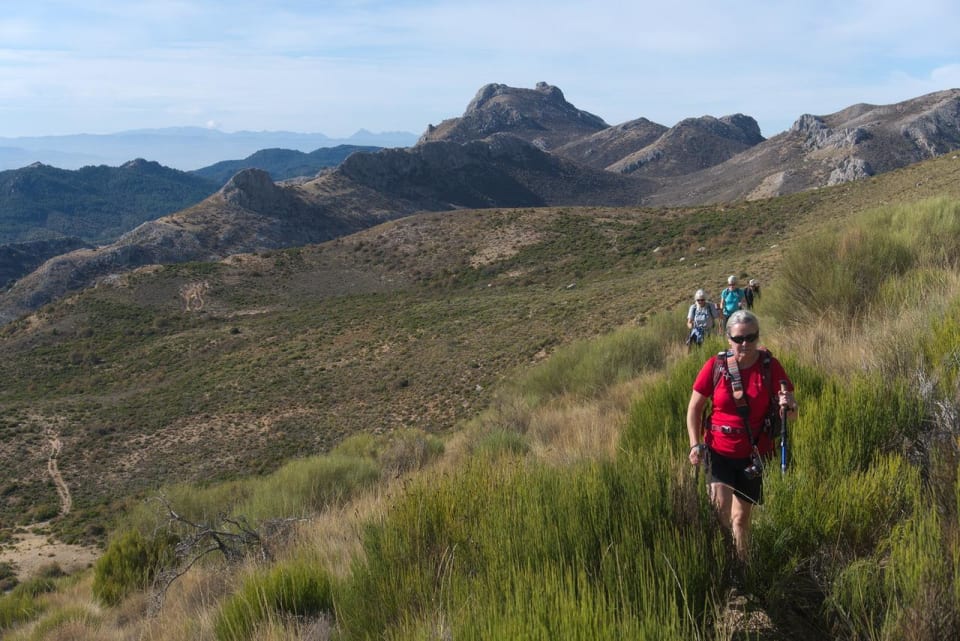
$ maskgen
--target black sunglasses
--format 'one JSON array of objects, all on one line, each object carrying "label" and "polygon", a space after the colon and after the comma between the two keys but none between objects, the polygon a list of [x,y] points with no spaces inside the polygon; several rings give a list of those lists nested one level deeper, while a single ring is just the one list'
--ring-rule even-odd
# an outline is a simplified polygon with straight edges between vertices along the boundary
[{"label": "black sunglasses", "polygon": [[759,332],[750,334],[742,335],[737,336],[729,335],[728,336],[734,343],[739,344],[746,342],[752,343],[758,340],[759,336]]}]

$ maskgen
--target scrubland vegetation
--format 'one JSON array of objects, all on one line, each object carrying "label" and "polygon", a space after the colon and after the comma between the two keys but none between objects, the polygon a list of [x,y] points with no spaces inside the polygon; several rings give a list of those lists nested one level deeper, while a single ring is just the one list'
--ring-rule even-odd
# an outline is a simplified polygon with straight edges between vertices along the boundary
[{"label": "scrubland vegetation", "polygon": [[[773,639],[928,640],[960,637],[960,483],[958,477],[960,334],[960,200],[937,199],[883,207],[798,239],[785,253],[776,280],[766,283],[758,307],[764,344],[784,362],[799,391],[800,415],[791,425],[791,462],[786,475],[771,465],[766,476],[766,504],[756,512],[749,564],[739,564],[705,497],[702,475],[688,464],[684,419],[691,382],[709,352],[723,347],[718,340],[689,355],[683,347],[682,309],[652,316],[646,323],[562,348],[538,366],[500,387],[490,407],[446,439],[414,432],[348,438],[328,455],[295,460],[266,476],[203,486],[171,486],[127,514],[92,573],[74,578],[44,577],[0,597],[0,631],[11,640],[76,639],[213,640],[360,639]],[[747,610],[767,616],[751,631],[731,617],[727,605],[732,586],[748,596]]]}]

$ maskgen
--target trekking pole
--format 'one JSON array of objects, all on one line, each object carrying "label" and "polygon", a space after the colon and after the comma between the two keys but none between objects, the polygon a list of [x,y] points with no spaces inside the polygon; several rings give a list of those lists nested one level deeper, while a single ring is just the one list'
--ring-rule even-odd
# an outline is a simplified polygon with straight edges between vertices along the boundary
[{"label": "trekking pole", "polygon": [[[785,474],[787,470],[789,458],[787,430],[787,415],[788,411],[786,406],[781,405],[779,410],[780,414],[781,426],[780,436],[781,440],[781,473]],[[780,391],[787,392],[787,384],[785,380],[780,380]]]}]

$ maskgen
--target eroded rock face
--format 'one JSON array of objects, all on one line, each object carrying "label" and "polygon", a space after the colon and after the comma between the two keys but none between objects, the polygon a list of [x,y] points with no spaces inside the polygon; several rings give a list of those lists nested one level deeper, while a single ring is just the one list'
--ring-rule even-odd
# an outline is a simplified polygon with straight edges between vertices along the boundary
[{"label": "eroded rock face", "polygon": [[861,179],[868,177],[874,174],[873,170],[867,162],[860,158],[851,156],[841,160],[830,174],[827,181],[828,186]]},{"label": "eroded rock face", "polygon": [[257,210],[269,209],[284,203],[284,191],[273,182],[269,174],[265,171],[257,169],[246,169],[239,172],[228,181],[220,191],[224,201],[240,207]]},{"label": "eroded rock face", "polygon": [[625,174],[640,173],[650,176],[678,176],[707,168],[721,163],[764,140],[756,120],[741,113],[718,118],[708,116],[686,119],[666,131],[655,141],[608,166],[608,170]]},{"label": "eroded rock face", "polygon": [[848,149],[870,138],[871,134],[863,127],[844,127],[833,129],[826,124],[823,119],[813,115],[805,114],[798,119],[791,128],[791,132],[802,135],[804,148],[811,151],[825,149]]},{"label": "eroded rock face", "polygon": [[500,84],[489,84],[482,87],[468,105],[462,117],[445,120],[438,126],[431,125],[418,141],[418,145],[429,142],[446,141],[463,143],[484,138],[499,133],[511,133],[545,150],[554,148],[595,132],[605,129],[609,126],[600,117],[578,109],[567,101],[560,89],[541,81],[534,89],[515,88]]},{"label": "eroded rock face", "polygon": [[960,146],[960,97],[940,104],[909,122],[904,123],[900,128],[901,135],[932,156],[943,154],[956,149]]}]

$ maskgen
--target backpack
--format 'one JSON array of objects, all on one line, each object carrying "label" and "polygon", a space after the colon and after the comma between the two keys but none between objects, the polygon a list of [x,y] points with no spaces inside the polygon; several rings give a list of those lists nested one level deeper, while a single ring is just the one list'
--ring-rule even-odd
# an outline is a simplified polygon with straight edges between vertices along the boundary
[{"label": "backpack", "polygon": [[[716,305],[712,301],[708,300],[704,303],[711,321],[717,320],[719,312]],[[696,302],[689,307],[687,318],[693,320],[695,317]]]},{"label": "backpack", "polygon": [[[777,390],[773,384],[771,372],[772,355],[769,350],[762,348],[758,350],[761,361],[761,373],[764,386],[770,397],[770,402],[763,426],[762,432],[767,434],[771,440],[780,433],[780,420],[779,405],[777,401]],[[725,384],[730,378],[727,359],[731,355],[727,350],[717,353],[713,374],[713,381],[714,389],[722,379]],[[709,430],[709,409],[705,408],[701,423],[705,430]]]}]

